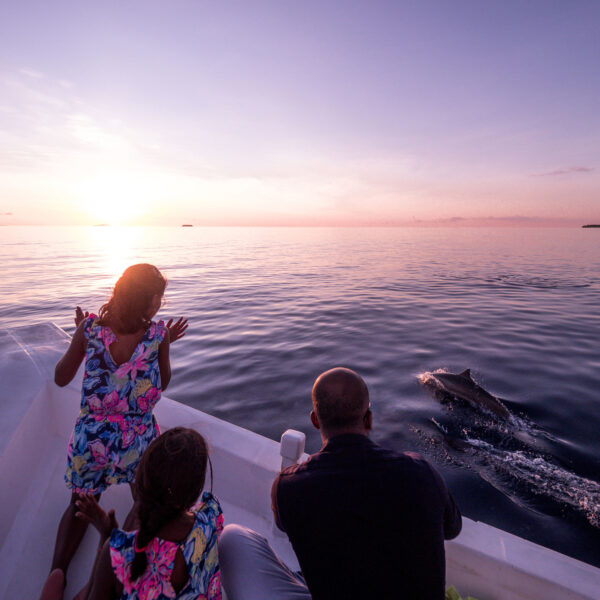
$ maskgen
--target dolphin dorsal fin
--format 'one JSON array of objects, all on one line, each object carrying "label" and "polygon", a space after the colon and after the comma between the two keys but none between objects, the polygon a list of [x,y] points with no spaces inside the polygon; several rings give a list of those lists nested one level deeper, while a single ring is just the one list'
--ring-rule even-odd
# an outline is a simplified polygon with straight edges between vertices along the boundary
[{"label": "dolphin dorsal fin", "polygon": [[471,376],[470,369],[466,369],[466,370],[460,373],[459,375],[466,378],[471,379],[472,379]]}]

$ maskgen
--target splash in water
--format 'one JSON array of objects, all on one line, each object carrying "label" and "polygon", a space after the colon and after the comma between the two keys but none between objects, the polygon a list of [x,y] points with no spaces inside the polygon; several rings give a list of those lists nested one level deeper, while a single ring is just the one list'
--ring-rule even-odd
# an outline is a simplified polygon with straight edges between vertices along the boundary
[{"label": "splash in water", "polygon": [[[443,423],[432,417],[431,421],[443,436],[446,459],[458,466],[474,469],[485,480],[521,505],[533,496],[540,497],[570,508],[584,515],[591,525],[600,528],[600,483],[578,475],[556,464],[551,452],[547,452],[548,444],[557,444],[558,440],[525,417],[512,415],[508,421],[499,420],[491,415],[473,411],[461,403],[448,405],[451,418]],[[435,373],[446,373],[445,369],[432,372],[425,372],[418,376],[419,382],[432,388],[437,395],[442,394],[440,399],[448,400],[448,393],[435,377]],[[420,436],[426,436],[425,432],[419,431]],[[429,438],[429,442],[435,444],[435,440]]]}]

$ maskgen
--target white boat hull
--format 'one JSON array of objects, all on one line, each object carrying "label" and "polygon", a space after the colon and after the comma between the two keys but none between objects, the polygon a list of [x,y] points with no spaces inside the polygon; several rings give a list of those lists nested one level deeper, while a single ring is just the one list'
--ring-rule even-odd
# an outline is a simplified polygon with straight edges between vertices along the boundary
[{"label": "white boat hull", "polygon": [[[69,500],[69,492],[63,482],[67,442],[79,409],[80,379],[65,388],[59,388],[51,382],[52,368],[68,343],[68,336],[55,326],[37,326],[0,332],[0,341],[4,349],[0,357],[0,513],[0,599],[36,599],[49,569],[58,521]],[[464,519],[463,531],[457,539],[447,543],[447,580],[465,595],[470,594],[481,600],[600,600],[600,570],[482,523]],[[215,479],[212,489],[223,504],[226,523],[241,523],[265,535],[281,558],[293,569],[298,569],[296,558],[286,537],[274,528],[270,508],[270,486],[281,466],[280,444],[244,429],[167,398],[163,397],[155,412],[162,430],[181,424],[196,429],[207,438],[211,447]],[[90,572],[97,543],[97,534],[89,530],[70,568],[66,598],[72,597],[85,582]],[[121,523],[132,504],[128,486],[114,486],[103,496],[102,505],[115,508]]]}]

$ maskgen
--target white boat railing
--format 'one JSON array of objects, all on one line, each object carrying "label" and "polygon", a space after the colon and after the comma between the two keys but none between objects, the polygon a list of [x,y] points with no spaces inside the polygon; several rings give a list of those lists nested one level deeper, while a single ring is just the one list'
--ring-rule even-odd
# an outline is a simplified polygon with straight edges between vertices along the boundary
[{"label": "white boat railing", "polygon": [[[57,328],[46,328],[37,346],[34,333],[0,337],[12,351],[10,356],[0,356],[0,407],[21,400],[28,405],[7,417],[16,423],[8,439],[3,439],[0,448],[0,599],[36,599],[49,567],[57,524],[70,496],[63,482],[66,446],[79,406],[79,382],[61,389],[48,380],[50,368],[64,349],[68,338]],[[447,580],[465,596],[469,594],[481,600],[600,600],[600,569],[581,562],[485,524],[465,518],[462,532],[457,539],[446,543]],[[297,560],[287,539],[274,525],[270,507],[270,488],[279,470],[304,459],[305,434],[292,430],[285,431],[279,443],[170,399],[163,397],[155,411],[162,429],[183,425],[198,430],[209,441],[214,470],[213,490],[223,503],[226,523],[236,522],[252,528],[268,538],[278,555],[293,569],[298,569]],[[70,569],[68,594],[73,595],[83,584],[91,569],[97,536],[89,531]],[[128,486],[112,486],[103,497],[102,504],[116,508],[121,523],[131,504]],[[10,339],[18,340],[11,347]]]}]

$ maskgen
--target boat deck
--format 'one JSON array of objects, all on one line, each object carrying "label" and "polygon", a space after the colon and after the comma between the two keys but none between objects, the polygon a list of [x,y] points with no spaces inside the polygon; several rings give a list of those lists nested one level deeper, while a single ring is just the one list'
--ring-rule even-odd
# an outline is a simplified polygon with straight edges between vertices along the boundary
[{"label": "boat deck", "polygon": [[[0,340],[3,350],[0,356],[0,508],[0,599],[37,598],[49,569],[58,523],[71,495],[63,480],[66,464],[66,445],[79,410],[81,377],[77,376],[72,384],[62,389],[52,383],[54,366],[68,345],[69,337],[57,327],[47,325],[0,331]],[[286,536],[274,530],[268,501],[270,484],[282,464],[277,443],[163,397],[155,412],[163,430],[182,424],[199,430],[210,441],[215,475],[213,490],[221,502],[227,523],[240,523],[265,535],[283,560],[293,568],[298,569],[297,561]],[[90,574],[99,535],[90,527],[69,571],[66,598],[72,597],[85,583]],[[104,507],[115,508],[118,520],[122,523],[132,504],[129,486],[112,486],[103,496],[101,502]],[[266,501],[255,493],[261,488]],[[244,493],[244,488],[254,490],[249,494]]]},{"label": "boat deck", "polygon": [[[0,599],[37,599],[49,569],[58,522],[69,500],[69,492],[63,483],[66,447],[80,404],[80,376],[65,388],[59,388],[52,383],[54,366],[68,344],[69,338],[61,329],[49,324],[0,332],[0,455]],[[600,570],[484,524],[464,519],[463,531],[457,539],[447,543],[447,581],[456,586],[463,595],[471,594],[479,600],[600,600]],[[213,490],[223,506],[226,523],[241,523],[266,536],[277,553],[293,570],[299,567],[287,537],[274,528],[270,508],[270,486],[281,465],[280,444],[164,397],[154,411],[163,430],[179,424],[195,428],[207,438],[211,447],[215,478]],[[70,598],[82,587],[90,573],[98,537],[90,528],[70,568],[66,598]],[[101,505],[115,509],[121,523],[132,504],[128,486],[112,486],[102,498]]]}]

